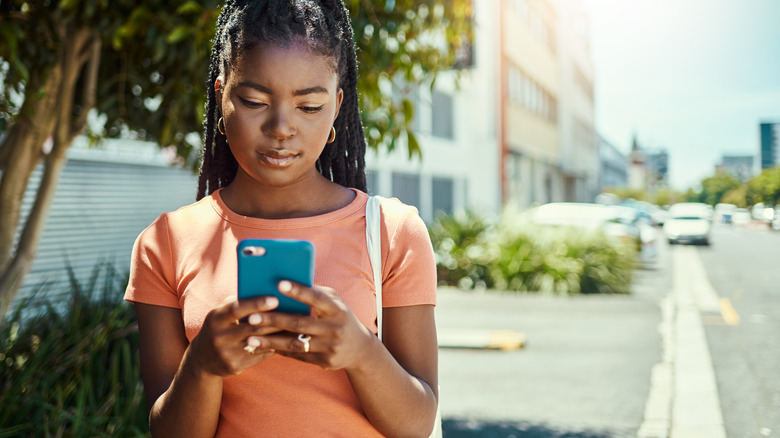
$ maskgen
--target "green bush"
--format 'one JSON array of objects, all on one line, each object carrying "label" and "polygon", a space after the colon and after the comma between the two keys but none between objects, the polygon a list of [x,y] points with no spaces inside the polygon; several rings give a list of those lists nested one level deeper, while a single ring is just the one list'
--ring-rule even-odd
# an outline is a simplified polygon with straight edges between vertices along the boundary
[{"label": "green bush", "polygon": [[[6,320],[0,335],[0,407],[0,437],[34,436],[39,437],[58,436],[80,437],[109,436],[148,436],[147,416],[140,373],[137,324],[133,307],[121,300],[127,278],[117,274],[110,264],[100,263],[86,283],[78,282],[69,269],[70,287],[67,305],[60,309],[49,299],[30,299],[22,301]],[[50,292],[44,284],[35,295]]]},{"label": "green bush", "polygon": [[440,216],[431,227],[430,232],[436,255],[440,282],[463,288],[488,287],[500,290],[550,293],[564,295],[583,293],[629,293],[631,284],[636,254],[632,248],[607,236],[600,231],[586,232],[579,228],[542,226],[526,222],[518,211],[506,210],[495,224],[491,224],[471,213],[454,216]]},{"label": "green bush", "polygon": [[477,285],[481,280],[486,288],[492,286],[488,275],[488,268],[483,262],[485,247],[484,237],[489,228],[488,221],[471,211],[452,215],[439,215],[429,230],[437,260],[437,274],[440,282],[468,287]]}]

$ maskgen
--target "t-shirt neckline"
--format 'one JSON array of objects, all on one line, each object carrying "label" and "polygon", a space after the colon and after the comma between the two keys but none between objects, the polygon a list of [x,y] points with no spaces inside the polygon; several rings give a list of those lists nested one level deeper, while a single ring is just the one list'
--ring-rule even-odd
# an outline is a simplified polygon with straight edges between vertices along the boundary
[{"label": "t-shirt neckline", "polygon": [[234,224],[256,228],[271,229],[287,229],[310,228],[325,225],[339,220],[351,215],[360,210],[365,210],[365,205],[368,198],[367,194],[359,190],[352,188],[348,188],[356,194],[355,198],[347,205],[339,209],[319,215],[309,217],[282,219],[267,219],[244,216],[234,212],[225,203],[221,196],[222,188],[219,188],[209,196],[210,202],[215,212],[225,220]]}]

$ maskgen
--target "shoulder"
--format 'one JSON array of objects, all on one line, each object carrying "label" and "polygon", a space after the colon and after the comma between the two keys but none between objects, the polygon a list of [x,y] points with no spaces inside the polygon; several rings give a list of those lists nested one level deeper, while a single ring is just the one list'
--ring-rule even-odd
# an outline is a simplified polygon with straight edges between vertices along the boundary
[{"label": "shoulder", "polygon": [[383,231],[383,241],[385,238],[390,249],[408,245],[410,241],[413,242],[430,245],[430,240],[427,226],[421,218],[416,207],[405,204],[396,198],[380,198],[380,203],[381,219]]},{"label": "shoulder", "polygon": [[405,204],[396,198],[379,198],[382,221],[388,231],[394,230],[401,227],[411,226],[417,228],[421,227],[425,229],[426,227],[419,215],[417,208],[413,206]]},{"label": "shoulder", "polygon": [[137,241],[138,242],[148,245],[154,242],[164,242],[168,243],[173,235],[177,235],[190,233],[205,221],[208,221],[218,217],[211,205],[210,197],[206,197],[192,204],[181,207],[174,211],[163,213],[159,216],[145,229],[139,235]]}]

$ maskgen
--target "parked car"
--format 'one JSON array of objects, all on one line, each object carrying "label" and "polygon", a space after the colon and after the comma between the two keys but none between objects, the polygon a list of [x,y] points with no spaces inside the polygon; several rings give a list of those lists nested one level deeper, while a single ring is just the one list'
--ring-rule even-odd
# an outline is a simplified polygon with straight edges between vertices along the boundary
[{"label": "parked car", "polygon": [[743,208],[739,208],[734,211],[731,218],[732,224],[737,225],[744,225],[749,224],[752,220],[751,212],[747,209]]},{"label": "parked car", "polygon": [[578,227],[589,230],[601,230],[606,234],[632,246],[639,250],[642,244],[640,229],[637,220],[637,214],[634,209],[627,207],[587,203],[565,202],[555,202],[541,205],[530,210],[529,217],[532,222],[540,224]]},{"label": "parked car", "polygon": [[771,228],[775,230],[780,230],[780,206],[776,207],[775,208],[773,214],[773,218],[770,224]]},{"label": "parked car", "polygon": [[668,240],[670,244],[679,243],[697,243],[709,245],[711,240],[711,213],[708,205],[701,203],[679,203],[671,206],[669,211],[670,217],[666,222],[663,228]]},{"label": "parked car", "polygon": [[737,205],[725,203],[720,203],[715,206],[714,220],[719,223],[726,224],[731,224],[733,215],[737,209]]}]

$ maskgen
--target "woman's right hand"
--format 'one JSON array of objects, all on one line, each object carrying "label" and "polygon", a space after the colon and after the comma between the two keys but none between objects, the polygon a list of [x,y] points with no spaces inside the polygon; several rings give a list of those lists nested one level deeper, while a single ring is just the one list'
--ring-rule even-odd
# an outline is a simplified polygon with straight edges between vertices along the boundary
[{"label": "woman's right hand", "polygon": [[239,374],[243,370],[264,360],[275,354],[275,350],[254,348],[259,342],[252,337],[279,332],[277,328],[256,326],[253,322],[257,315],[270,311],[278,306],[278,298],[270,296],[242,299],[230,298],[208,313],[199,334],[194,338],[189,348],[194,363],[201,371],[218,376],[227,376]]}]

